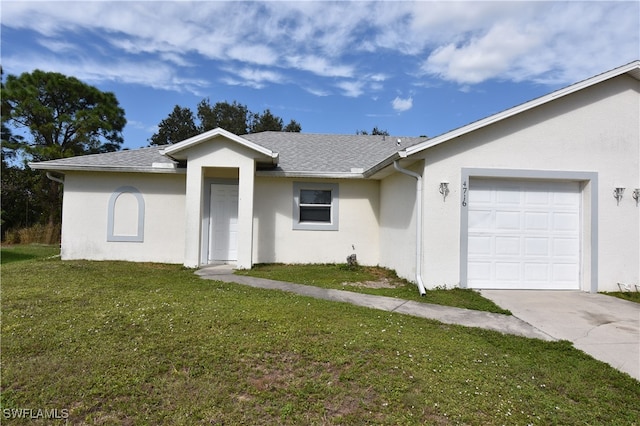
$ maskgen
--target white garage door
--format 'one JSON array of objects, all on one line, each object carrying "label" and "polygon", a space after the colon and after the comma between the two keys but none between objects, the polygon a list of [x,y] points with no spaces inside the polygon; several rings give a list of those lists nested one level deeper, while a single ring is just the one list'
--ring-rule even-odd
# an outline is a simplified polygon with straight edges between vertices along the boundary
[{"label": "white garage door", "polygon": [[574,182],[524,181],[508,181],[496,179],[472,179],[470,183],[468,210],[468,287],[473,288],[518,289],[579,289],[580,253],[580,201],[579,184]]}]

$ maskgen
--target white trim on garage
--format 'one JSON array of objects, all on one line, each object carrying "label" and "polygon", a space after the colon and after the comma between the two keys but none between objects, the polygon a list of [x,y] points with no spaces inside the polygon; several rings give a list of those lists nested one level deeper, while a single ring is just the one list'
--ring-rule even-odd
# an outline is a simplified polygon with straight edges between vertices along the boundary
[{"label": "white trim on garage", "polygon": [[583,209],[582,213],[581,240],[580,289],[596,293],[598,289],[598,197],[597,189],[598,185],[598,172],[503,169],[462,168],[461,191],[460,250],[460,279],[461,287],[468,288],[468,266],[469,228],[468,205],[470,180],[476,178],[500,178],[506,180],[520,180],[527,179],[532,180],[565,181],[579,182]]}]

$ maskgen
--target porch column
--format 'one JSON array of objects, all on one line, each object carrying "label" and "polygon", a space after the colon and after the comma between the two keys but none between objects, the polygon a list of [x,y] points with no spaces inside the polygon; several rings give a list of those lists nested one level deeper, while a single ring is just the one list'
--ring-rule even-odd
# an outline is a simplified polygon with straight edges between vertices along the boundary
[{"label": "porch column", "polygon": [[253,211],[254,189],[255,166],[254,161],[243,162],[239,170],[238,232],[238,251],[237,268],[249,269],[252,265],[253,224]]},{"label": "porch column", "polygon": [[185,245],[184,266],[194,268],[200,266],[200,249],[201,243],[200,239],[201,235],[200,229],[200,225],[202,214],[202,196],[203,192],[202,188],[203,182],[201,165],[196,164],[192,164],[188,161],[187,166],[185,216]]}]

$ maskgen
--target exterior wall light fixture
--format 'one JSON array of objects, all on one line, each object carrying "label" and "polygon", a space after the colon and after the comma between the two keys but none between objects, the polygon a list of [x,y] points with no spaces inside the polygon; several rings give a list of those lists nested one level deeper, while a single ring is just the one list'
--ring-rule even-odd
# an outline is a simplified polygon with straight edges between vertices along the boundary
[{"label": "exterior wall light fixture", "polygon": [[632,196],[634,199],[636,203],[636,205],[637,207],[640,202],[640,188],[635,188],[633,192]]},{"label": "exterior wall light fixture", "polygon": [[439,191],[441,195],[442,193],[443,199],[443,201],[446,201],[446,198],[450,191],[449,190],[449,182],[445,181],[442,181],[439,186]]},{"label": "exterior wall light fixture", "polygon": [[616,187],[614,190],[613,195],[615,199],[616,197],[617,203],[619,206],[619,203],[623,197],[623,195],[625,188],[623,187]]}]

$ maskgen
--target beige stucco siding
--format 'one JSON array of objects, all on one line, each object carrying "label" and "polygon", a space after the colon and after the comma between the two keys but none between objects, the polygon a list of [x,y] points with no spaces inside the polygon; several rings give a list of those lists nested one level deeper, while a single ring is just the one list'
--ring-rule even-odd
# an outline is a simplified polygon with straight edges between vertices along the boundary
[{"label": "beige stucco siding", "polygon": [[[463,168],[485,168],[519,170],[597,172],[597,218],[590,218],[590,188],[588,182],[582,182],[583,224],[582,249],[583,262],[582,279],[588,280],[590,259],[596,259],[598,267],[598,291],[617,290],[617,282],[639,283],[640,237],[640,209],[631,196],[634,188],[640,187],[640,82],[627,76],[622,76],[545,104],[529,111],[426,150],[420,155],[425,159],[424,178],[426,182],[424,197],[424,257],[425,285],[460,284],[460,263],[461,177]],[[597,222],[599,249],[595,256],[589,258],[589,223],[592,219]],[[451,192],[445,202],[438,192],[438,183],[443,180],[449,181]],[[615,186],[627,187],[622,201],[617,205],[612,193]],[[582,282],[582,289],[588,291],[590,283]]]},{"label": "beige stucco siding", "polygon": [[[380,226],[380,265],[395,270],[399,276],[415,282],[416,278],[416,197],[417,184],[415,178],[399,173],[395,173],[381,181],[381,193]],[[415,166],[409,169],[418,170]]]},{"label": "beige stucco siding", "polygon": [[[63,259],[148,261],[168,263],[182,263],[184,258],[184,234],[185,176],[172,174],[112,173],[98,172],[66,172],[64,187],[62,243],[61,254]],[[123,187],[132,187],[138,190],[144,202],[144,240],[139,242],[107,241],[108,232],[109,202],[115,191]],[[128,231],[130,227],[123,227]]]},{"label": "beige stucco siding", "polygon": [[[379,182],[363,180],[318,180],[258,177],[255,182],[254,249],[254,263],[345,263],[348,255],[355,253],[359,262],[366,265],[375,265],[379,263],[378,213],[379,209]],[[329,230],[293,230],[293,182],[309,182],[337,183],[339,187],[339,229],[335,231]]]}]

